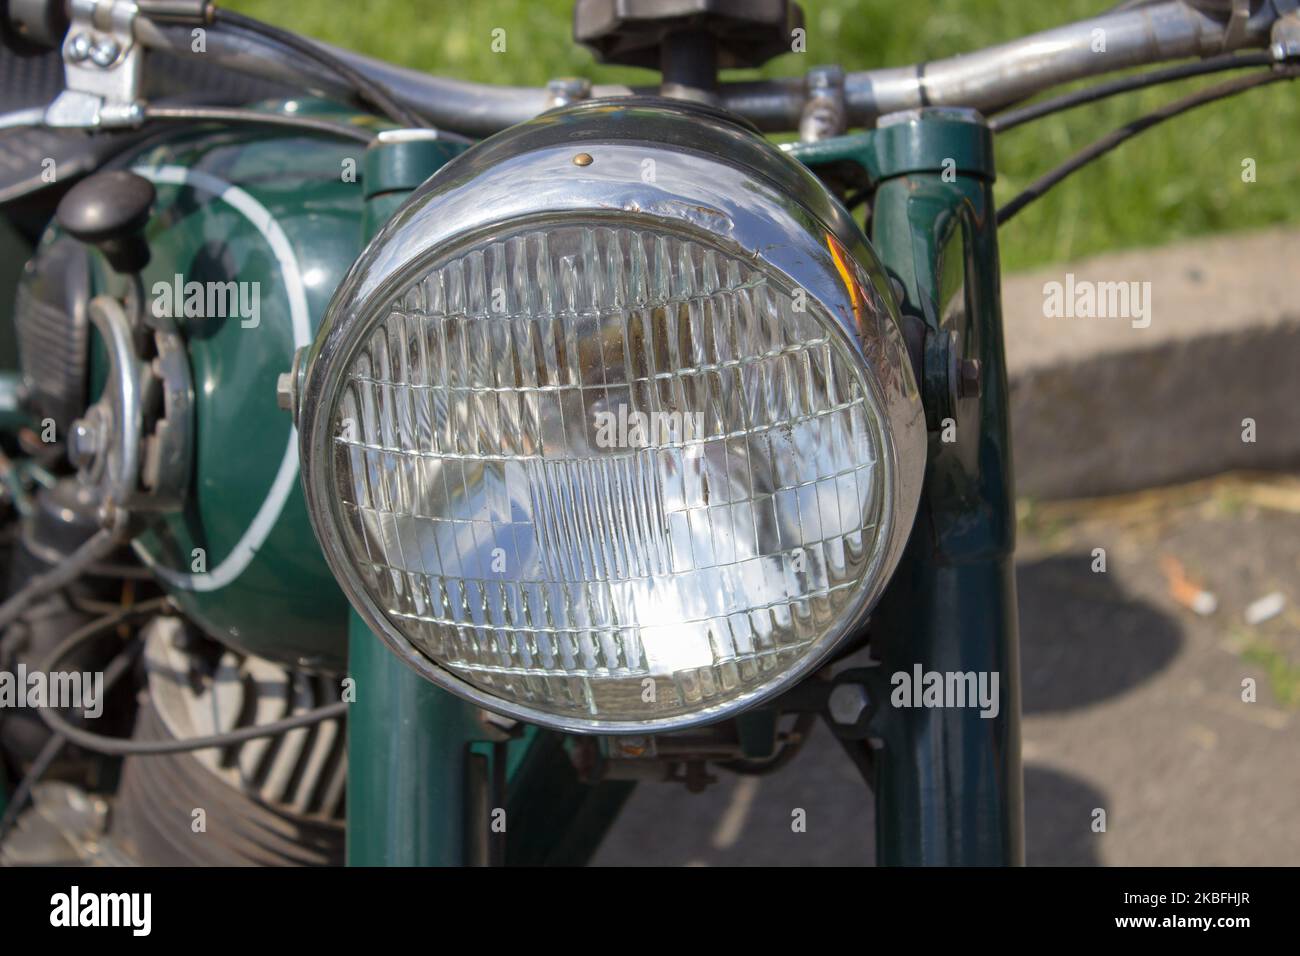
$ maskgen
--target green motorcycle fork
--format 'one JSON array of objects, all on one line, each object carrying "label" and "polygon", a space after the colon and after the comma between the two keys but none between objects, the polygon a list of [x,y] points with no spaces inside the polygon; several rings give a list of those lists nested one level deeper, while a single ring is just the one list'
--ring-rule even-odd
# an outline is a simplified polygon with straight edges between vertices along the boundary
[{"label": "green motorcycle fork", "polygon": [[[1001,317],[992,135],[980,116],[971,111],[925,109],[888,118],[874,131],[795,147],[794,154],[821,174],[855,172],[870,193],[872,242],[902,294],[904,327],[921,385],[930,431],[926,476],[918,515],[903,558],[869,624],[874,667],[867,672],[873,713],[871,725],[878,864],[891,865],[990,865],[1023,863],[1023,830],[1018,631],[1013,558],[1015,527],[1006,371]],[[995,707],[917,706],[896,674],[983,674],[989,688],[997,677]]]},{"label": "green motorcycle fork", "polygon": [[[347,856],[348,865],[417,866],[583,864],[594,851],[634,786],[625,782],[586,783],[580,780],[562,736],[519,724],[509,735],[486,719],[479,709],[431,683],[400,661],[353,611],[349,629],[349,670]],[[417,186],[465,147],[400,131],[369,146],[363,162],[364,240],[368,242]]]}]

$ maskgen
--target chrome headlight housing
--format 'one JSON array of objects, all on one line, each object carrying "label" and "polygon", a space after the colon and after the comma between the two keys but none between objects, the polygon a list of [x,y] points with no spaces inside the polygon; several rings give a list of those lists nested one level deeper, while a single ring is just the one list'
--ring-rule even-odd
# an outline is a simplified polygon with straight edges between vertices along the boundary
[{"label": "chrome headlight housing", "polygon": [[924,466],[926,424],[888,283],[856,224],[806,169],[728,115],[678,102],[623,100],[589,103],[547,114],[479,144],[432,176],[372,242],[335,295],[306,365],[300,404],[300,448],[309,511],[328,560],[357,611],[394,652],[428,679],[490,710],[566,731],[610,733],[670,730],[719,719],[776,694],[812,671],[862,619],[886,584],[912,525]]}]

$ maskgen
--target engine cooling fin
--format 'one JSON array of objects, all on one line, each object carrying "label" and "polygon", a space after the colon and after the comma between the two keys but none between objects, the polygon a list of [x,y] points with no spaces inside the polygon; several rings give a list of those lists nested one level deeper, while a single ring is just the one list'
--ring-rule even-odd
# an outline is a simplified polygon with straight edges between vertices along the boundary
[{"label": "engine cooling fin", "polygon": [[58,436],[63,436],[73,418],[82,413],[86,405],[90,332],[86,309],[89,298],[89,260],[83,247],[70,237],[63,236],[55,239],[45,251],[28,262],[16,292],[14,318],[26,403],[37,415],[55,419]]},{"label": "engine cooling fin", "polygon": [[[343,861],[344,834],[345,736],[342,721],[333,720],[270,738],[191,753],[127,757],[114,816],[113,834],[132,855],[151,865],[337,865]],[[148,627],[145,656],[150,697],[142,705],[133,738],[139,740],[171,740],[216,734],[290,717],[337,698],[337,680],[294,672],[268,661],[222,649],[195,634],[176,618],[159,618]]]}]

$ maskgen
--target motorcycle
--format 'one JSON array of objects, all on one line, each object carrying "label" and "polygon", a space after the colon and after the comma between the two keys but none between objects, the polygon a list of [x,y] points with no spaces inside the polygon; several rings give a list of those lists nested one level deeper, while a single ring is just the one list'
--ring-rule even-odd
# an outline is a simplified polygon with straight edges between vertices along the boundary
[{"label": "motorcycle", "polygon": [[[1013,492],[998,264],[998,227],[1071,173],[1166,118],[1298,74],[1300,7],[1292,0],[1137,0],[1090,19],[943,61],[858,72],[819,66],[800,79],[720,82],[719,69],[758,66],[804,42],[798,4],[576,0],[573,34],[603,62],[659,69],[654,89],[558,80],[539,90],[433,78],[301,37],[202,0],[10,0],[0,8],[4,217],[14,333],[0,355],[0,468],[7,584],[0,644],[0,861],[11,864],[313,865],[560,865],[586,862],[636,785],[672,781],[700,791],[723,774],[762,775],[783,770],[821,720],[873,795],[879,864],[1023,863]],[[1027,122],[1133,91],[1216,73],[1234,73],[1127,125],[1056,166],[1003,206],[993,202],[996,135]],[[1062,85],[1166,62],[1049,96]]]}]

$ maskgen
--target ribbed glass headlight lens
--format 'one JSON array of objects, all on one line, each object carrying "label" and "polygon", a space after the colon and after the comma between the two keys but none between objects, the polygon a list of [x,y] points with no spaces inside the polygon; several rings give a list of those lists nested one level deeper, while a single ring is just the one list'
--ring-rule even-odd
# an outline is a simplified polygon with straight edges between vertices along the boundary
[{"label": "ribbed glass headlight lens", "polygon": [[[324,332],[310,374],[304,451],[313,519],[344,587],[372,626],[425,675],[491,708],[567,730],[667,729],[718,717],[787,686],[825,657],[876,596],[901,546],[899,502],[914,493],[919,402],[900,458],[898,396],[916,397],[897,334],[876,341],[890,319],[869,276],[831,234],[801,233],[799,255],[831,271],[834,304],[738,239],[707,227],[737,216],[677,218],[638,204],[508,216],[483,228],[467,228],[408,257],[368,293],[342,292],[342,332]],[[612,170],[618,158],[583,144]],[[869,333],[868,343],[846,324],[845,313]]]},{"label": "ribbed glass headlight lens", "polygon": [[454,251],[404,289],[353,358],[337,405],[334,474],[350,557],[390,621],[431,659],[494,695],[558,714],[615,720],[670,716],[733,699],[788,668],[829,632],[861,584],[875,552],[880,515],[879,428],[859,364],[850,359],[835,322],[811,307],[798,312],[788,285],[702,240],[635,224],[584,223],[522,226]]}]

